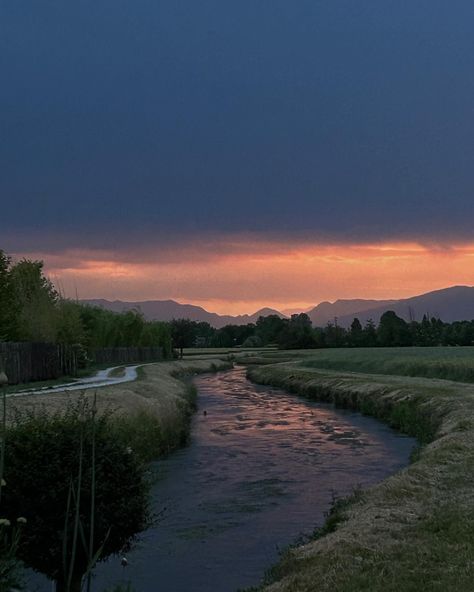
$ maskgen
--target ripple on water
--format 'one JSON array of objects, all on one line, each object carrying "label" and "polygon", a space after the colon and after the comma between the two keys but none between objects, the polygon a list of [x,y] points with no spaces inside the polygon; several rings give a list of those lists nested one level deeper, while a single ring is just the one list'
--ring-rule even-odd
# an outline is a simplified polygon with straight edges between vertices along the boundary
[{"label": "ripple on water", "polygon": [[[278,550],[321,524],[334,496],[348,494],[356,487],[377,482],[406,464],[414,442],[373,419],[345,410],[338,411],[327,405],[319,405],[273,388],[254,385],[247,381],[243,368],[196,378],[199,405],[207,414],[197,413],[193,421],[191,439],[188,447],[155,464],[157,479],[153,491],[153,504],[157,513],[166,506],[166,511],[156,526],[143,533],[135,549],[128,554],[127,576],[139,592],[154,592],[158,589],[167,592],[230,592],[258,583],[263,573],[278,558]],[[95,588],[100,590],[124,579],[124,573],[117,559],[98,566]],[[38,592],[49,592],[50,584],[44,584]]]}]

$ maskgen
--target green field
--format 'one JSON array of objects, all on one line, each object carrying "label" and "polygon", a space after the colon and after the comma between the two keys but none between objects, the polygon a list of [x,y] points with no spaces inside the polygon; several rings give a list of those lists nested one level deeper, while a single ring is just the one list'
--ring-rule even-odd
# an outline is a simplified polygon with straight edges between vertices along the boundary
[{"label": "green field", "polygon": [[267,353],[261,353],[263,360],[256,358],[256,362],[263,361],[268,358],[272,362],[296,360],[303,367],[325,369],[348,372],[445,379],[454,381],[474,383],[474,347],[398,347],[396,348],[348,348],[309,350],[285,351],[274,351]]}]

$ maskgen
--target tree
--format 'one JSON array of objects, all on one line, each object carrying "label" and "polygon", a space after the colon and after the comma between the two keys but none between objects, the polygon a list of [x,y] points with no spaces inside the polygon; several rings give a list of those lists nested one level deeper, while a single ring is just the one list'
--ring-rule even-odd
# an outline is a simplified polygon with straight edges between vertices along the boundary
[{"label": "tree", "polygon": [[13,290],[10,273],[11,259],[0,249],[0,341],[6,341],[15,340],[17,335],[17,325],[18,307]]},{"label": "tree", "polygon": [[377,332],[377,337],[379,344],[386,347],[395,346],[406,346],[411,345],[410,334],[409,328],[406,322],[402,318],[398,317],[394,311],[387,311],[381,316]]},{"label": "tree", "polygon": [[315,347],[316,343],[314,334],[312,328],[311,320],[306,313],[292,315],[289,321],[286,322],[285,327],[280,333],[278,337],[278,344],[280,349],[303,349]]},{"label": "tree", "polygon": [[366,324],[363,330],[363,345],[366,347],[373,347],[377,345],[377,332],[374,321],[372,319],[368,319]]},{"label": "tree", "polygon": [[19,416],[7,433],[5,456],[5,480],[7,484],[2,501],[2,514],[13,520],[20,515],[26,517],[28,528],[23,529],[18,551],[19,557],[29,566],[57,581],[57,592],[79,592],[83,576],[93,565],[95,559],[101,560],[122,550],[129,545],[134,536],[146,527],[148,507],[148,487],[145,477],[145,468],[138,457],[125,446],[111,431],[110,415],[96,417],[93,409],[81,400],[77,406],[68,408],[65,412],[47,416],[47,412]]},{"label": "tree", "polygon": [[84,344],[85,340],[85,331],[81,315],[81,306],[73,301],[65,299],[61,299],[58,303],[57,308],[57,342],[70,345],[77,344]]},{"label": "tree", "polygon": [[287,323],[286,320],[281,318],[277,315],[269,315],[267,316],[260,316],[257,321],[256,326],[256,334],[261,340],[264,345],[266,345],[277,342],[279,335],[285,327]]},{"label": "tree", "polygon": [[358,318],[354,318],[354,319],[351,325],[349,339],[350,337],[350,344],[354,347],[359,347],[363,344],[364,338],[363,329],[361,324]]},{"label": "tree", "polygon": [[[345,329],[337,324],[337,322],[334,323],[328,322],[324,329],[325,337],[325,343],[326,347],[341,347],[347,345],[347,333]],[[337,319],[334,320],[337,321]]]},{"label": "tree", "polygon": [[173,346],[180,350],[180,358],[183,358],[183,348],[187,347],[191,347],[194,345],[195,337],[195,329],[196,323],[188,319],[173,319],[170,323]]},{"label": "tree", "polygon": [[23,259],[11,267],[9,275],[14,297],[18,307],[18,339],[26,341],[41,341],[54,342],[57,336],[56,317],[56,306],[59,296],[50,280],[43,275],[43,262]]},{"label": "tree", "polygon": [[255,331],[255,324],[250,324],[242,325],[228,324],[218,330],[214,337],[213,344],[217,347],[233,347],[242,345],[248,337],[254,335]]}]

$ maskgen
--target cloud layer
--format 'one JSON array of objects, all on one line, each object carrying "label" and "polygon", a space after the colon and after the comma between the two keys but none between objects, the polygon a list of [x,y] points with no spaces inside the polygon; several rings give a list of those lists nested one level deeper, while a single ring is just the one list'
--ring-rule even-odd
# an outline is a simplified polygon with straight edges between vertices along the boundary
[{"label": "cloud layer", "polygon": [[179,298],[247,311],[259,304],[311,304],[321,299],[348,296],[395,297],[456,283],[474,283],[470,273],[473,229],[474,45],[472,0],[459,0],[454,6],[441,0],[290,1],[154,0],[100,0],[72,3],[5,0],[0,5],[0,57],[2,69],[0,166],[1,247],[20,256],[27,253],[45,257],[49,268],[73,294],[77,285],[80,295],[131,298]]},{"label": "cloud layer", "polygon": [[31,257],[46,259],[46,270],[67,295],[84,298],[100,297],[125,300],[170,299],[200,304],[209,310],[224,313],[238,313],[253,312],[264,305],[277,308],[298,307],[304,308],[324,300],[334,300],[338,298],[395,298],[406,297],[455,284],[474,284],[474,243],[442,248],[407,243],[389,244],[343,245],[267,243],[245,243],[245,248],[239,248],[238,242],[229,243],[213,244],[201,249],[189,248],[173,253],[173,260],[157,254],[123,253],[121,258],[116,252],[72,251],[58,255],[38,253],[26,253]]},{"label": "cloud layer", "polygon": [[158,237],[169,244],[192,236],[197,240],[214,234],[251,232],[321,242],[355,242],[431,240],[474,240],[472,226],[474,173],[472,148],[474,88],[474,39],[471,28],[474,6],[470,0],[457,1],[455,8],[439,0],[404,2],[381,0],[328,2],[275,0],[271,5],[256,0],[231,3],[214,0],[173,2],[105,0],[72,4],[5,1],[0,9],[0,50],[3,81],[0,105],[2,124],[0,194],[4,234],[45,248],[52,241],[62,248],[114,248],[120,243],[156,243]]}]

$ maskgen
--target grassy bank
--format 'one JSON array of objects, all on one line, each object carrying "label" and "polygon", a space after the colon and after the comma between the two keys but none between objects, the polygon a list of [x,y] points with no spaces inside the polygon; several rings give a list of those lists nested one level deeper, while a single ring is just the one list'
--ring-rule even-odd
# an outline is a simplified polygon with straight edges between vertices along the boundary
[{"label": "grassy bank", "polygon": [[303,368],[298,361],[249,368],[249,378],[259,383],[277,386],[313,399],[332,402],[337,405],[357,409],[386,421],[395,427],[417,437],[423,445],[412,464],[404,470],[379,484],[337,504],[325,524],[308,544],[289,550],[269,573],[266,582],[260,589],[269,592],[337,591],[342,592],[368,591],[372,592],[433,591],[472,592],[474,585],[474,385],[444,380],[349,373],[312,367],[307,363],[315,358],[310,353]]},{"label": "grassy bank", "polygon": [[113,425],[118,437],[122,439],[126,445],[131,447],[145,460],[150,460],[166,453],[182,444],[187,438],[190,420],[195,402],[194,388],[186,378],[198,373],[228,369],[233,365],[225,359],[215,358],[204,360],[161,362],[139,368],[138,380],[121,384],[86,390],[83,395],[79,391],[47,393],[8,399],[8,410],[10,415],[20,412],[35,412],[35,410],[46,409],[52,413],[65,409],[68,404],[73,404],[81,396],[91,399],[95,389],[97,393],[97,403],[99,412],[111,412],[113,416]]},{"label": "grassy bank", "polygon": [[444,379],[463,382],[474,382],[474,347],[395,347],[393,348],[345,348],[272,352],[271,354],[263,353],[265,361],[270,358],[275,362],[291,359],[300,360],[302,365],[306,367],[347,371],[361,373],[393,375]]}]

